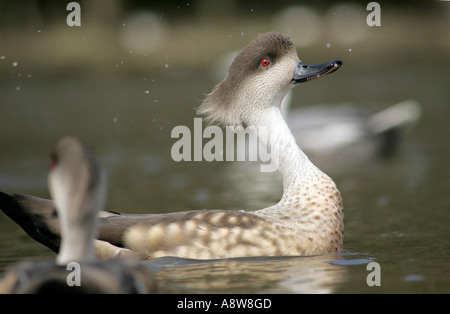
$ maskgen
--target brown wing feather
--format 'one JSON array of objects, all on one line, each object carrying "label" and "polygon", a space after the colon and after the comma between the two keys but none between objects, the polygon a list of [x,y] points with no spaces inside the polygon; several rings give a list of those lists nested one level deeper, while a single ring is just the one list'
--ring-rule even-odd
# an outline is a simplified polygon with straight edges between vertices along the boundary
[{"label": "brown wing feather", "polygon": [[217,210],[210,211],[198,211],[182,212],[174,214],[163,214],[132,226],[124,233],[124,243],[127,248],[155,257],[171,255],[192,258],[218,258],[238,256],[259,255],[268,254],[269,250],[273,253],[276,248],[273,238],[267,235],[273,231],[272,225],[263,219],[253,214],[244,212]]}]

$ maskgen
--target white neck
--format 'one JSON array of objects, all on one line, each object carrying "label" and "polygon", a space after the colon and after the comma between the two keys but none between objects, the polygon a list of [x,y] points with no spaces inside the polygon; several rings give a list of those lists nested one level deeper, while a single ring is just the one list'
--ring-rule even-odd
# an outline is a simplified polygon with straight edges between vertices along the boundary
[{"label": "white neck", "polygon": [[320,171],[307,157],[297,144],[295,139],[285,121],[278,106],[270,106],[259,111],[257,115],[249,115],[246,120],[247,124],[253,126],[258,132],[257,136],[260,142],[266,147],[271,158],[271,162],[275,164],[282,175],[283,181],[283,198],[298,192],[298,187],[306,185],[305,179],[311,170]]},{"label": "white neck", "polygon": [[96,204],[100,204],[101,199],[97,200],[87,196],[88,192],[78,189],[78,193],[70,193],[72,190],[67,190],[67,182],[57,181],[52,181],[53,193],[53,197],[58,213],[61,226],[61,242],[58,256],[56,260],[58,264],[66,264],[70,262],[87,262],[95,260],[95,253],[93,241],[96,234],[97,215]]},{"label": "white neck", "polygon": [[62,235],[59,253],[56,260],[58,264],[65,265],[71,262],[90,262],[95,260],[95,256],[93,242],[94,235],[93,232],[90,232],[86,229],[93,229],[88,226],[75,225],[71,226],[63,223],[62,228]]}]

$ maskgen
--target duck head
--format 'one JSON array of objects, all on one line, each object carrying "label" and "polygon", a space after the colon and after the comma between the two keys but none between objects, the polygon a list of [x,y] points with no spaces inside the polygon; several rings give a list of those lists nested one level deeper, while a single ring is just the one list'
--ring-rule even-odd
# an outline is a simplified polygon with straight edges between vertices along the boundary
[{"label": "duck head", "polygon": [[277,32],[269,32],[259,36],[249,43],[235,58],[229,68],[227,77],[212,90],[198,110],[198,114],[204,114],[209,121],[216,122],[226,125],[239,125],[248,121],[248,115],[269,106],[279,106],[284,97],[292,87],[299,83],[308,81],[333,72],[339,68],[342,62],[338,60],[319,64],[310,64],[302,62],[298,58],[295,46],[288,36]]}]

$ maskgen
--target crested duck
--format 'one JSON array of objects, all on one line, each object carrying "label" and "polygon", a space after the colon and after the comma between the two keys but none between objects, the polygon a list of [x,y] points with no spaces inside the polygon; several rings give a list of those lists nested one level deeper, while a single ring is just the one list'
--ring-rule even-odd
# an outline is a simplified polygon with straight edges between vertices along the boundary
[{"label": "crested duck", "polygon": [[[215,87],[198,109],[198,113],[206,116],[209,121],[229,125],[248,125],[264,131],[256,134],[260,142],[267,147],[283,179],[283,194],[280,201],[275,205],[255,211],[201,210],[160,214],[123,214],[100,212],[98,221],[99,229],[97,238],[107,244],[103,253],[108,256],[132,252],[151,258],[166,256],[176,256],[188,258],[205,259],[251,256],[284,256],[313,255],[340,252],[343,246],[344,213],[341,195],[332,179],[315,166],[297,144],[280,111],[280,103],[287,93],[295,86],[334,72],[341,66],[342,62],[338,60],[319,64],[308,64],[300,61],[293,43],[288,36],[274,31],[260,35],[249,43],[235,58],[224,80]],[[2,193],[0,197],[0,208],[34,238],[54,249],[59,247],[59,236],[61,232],[56,222],[59,218],[52,214],[54,206],[52,202],[29,196],[10,195]],[[59,199],[65,199],[63,194]]]}]

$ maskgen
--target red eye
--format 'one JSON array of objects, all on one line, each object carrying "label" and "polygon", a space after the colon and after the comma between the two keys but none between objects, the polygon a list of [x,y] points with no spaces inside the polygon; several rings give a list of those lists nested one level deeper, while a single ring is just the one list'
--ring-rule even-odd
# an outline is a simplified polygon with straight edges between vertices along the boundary
[{"label": "red eye", "polygon": [[267,58],[263,58],[260,63],[261,65],[261,66],[265,67],[269,65],[270,64],[270,60]]},{"label": "red eye", "polygon": [[49,168],[52,169],[56,166],[57,162],[57,160],[56,156],[52,154],[50,157],[49,164]]}]

